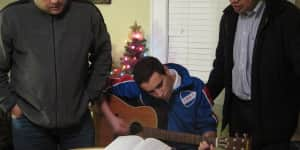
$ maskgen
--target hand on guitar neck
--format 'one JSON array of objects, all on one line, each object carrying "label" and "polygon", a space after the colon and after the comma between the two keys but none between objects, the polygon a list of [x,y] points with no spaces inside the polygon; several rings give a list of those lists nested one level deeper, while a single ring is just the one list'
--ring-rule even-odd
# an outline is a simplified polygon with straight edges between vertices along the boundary
[{"label": "hand on guitar neck", "polygon": [[215,150],[215,146],[213,144],[209,144],[205,141],[201,142],[200,143],[198,149],[199,150]]},{"label": "hand on guitar neck", "polygon": [[[203,140],[205,141],[201,141],[199,145],[198,150],[215,150],[215,142],[213,141]],[[208,131],[210,132],[207,132],[202,135],[204,138],[205,140],[205,137],[208,137],[208,139],[213,139],[209,137],[211,137],[215,138],[217,136],[216,133],[217,132]]]}]

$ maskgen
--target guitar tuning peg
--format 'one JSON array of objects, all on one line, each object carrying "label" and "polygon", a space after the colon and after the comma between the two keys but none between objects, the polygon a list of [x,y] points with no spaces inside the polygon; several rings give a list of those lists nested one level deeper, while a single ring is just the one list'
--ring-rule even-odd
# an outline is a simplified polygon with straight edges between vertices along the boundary
[{"label": "guitar tuning peg", "polygon": [[227,138],[225,138],[226,143],[229,139]]},{"label": "guitar tuning peg", "polygon": [[239,137],[239,134],[236,132],[234,135],[236,138]]},{"label": "guitar tuning peg", "polygon": [[240,140],[242,141],[240,142],[245,143],[245,139],[244,138]]},{"label": "guitar tuning peg", "polygon": [[248,134],[247,133],[243,133],[243,137],[246,138],[248,137]]}]

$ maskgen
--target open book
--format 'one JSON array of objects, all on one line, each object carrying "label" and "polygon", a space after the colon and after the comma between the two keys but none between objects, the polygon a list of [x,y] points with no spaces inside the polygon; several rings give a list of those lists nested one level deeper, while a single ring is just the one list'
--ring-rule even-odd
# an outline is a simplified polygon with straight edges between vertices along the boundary
[{"label": "open book", "polygon": [[172,148],[166,144],[159,140],[154,138],[149,138],[143,139],[142,137],[135,135],[130,135],[126,136],[120,136],[118,137],[105,148],[105,150],[171,150]]}]

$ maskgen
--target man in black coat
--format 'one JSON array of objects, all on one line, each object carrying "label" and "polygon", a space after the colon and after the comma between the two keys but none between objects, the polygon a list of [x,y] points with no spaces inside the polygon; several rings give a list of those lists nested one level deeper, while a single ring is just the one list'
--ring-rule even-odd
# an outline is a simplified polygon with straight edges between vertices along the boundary
[{"label": "man in black coat", "polygon": [[297,116],[299,111],[299,107],[300,61],[300,12],[298,8],[289,2],[282,0],[230,0],[231,5],[226,8],[222,17],[220,27],[219,40],[213,67],[205,90],[213,100],[225,87],[225,97],[223,113],[223,129],[228,123],[231,136],[235,133],[247,133],[251,135],[252,139],[252,149],[257,150],[288,150],[290,139],[294,132],[297,124]]}]

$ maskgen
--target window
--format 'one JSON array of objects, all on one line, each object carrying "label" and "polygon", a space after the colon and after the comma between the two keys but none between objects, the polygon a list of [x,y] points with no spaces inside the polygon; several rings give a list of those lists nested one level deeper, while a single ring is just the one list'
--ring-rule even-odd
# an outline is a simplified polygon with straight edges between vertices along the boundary
[{"label": "window", "polygon": [[222,10],[228,5],[229,1],[227,0],[152,0],[152,30],[150,43],[150,47],[152,55],[159,58],[163,62],[172,62],[181,64],[188,68],[192,75],[199,77],[203,80],[206,81],[212,66],[212,64],[218,39],[219,22],[222,14]]},{"label": "window", "polygon": [[[163,62],[172,62],[181,64],[185,66],[189,69],[191,74],[200,78],[205,81],[208,80],[209,73],[211,69],[218,40],[219,24],[222,12],[229,3],[229,0],[152,0],[152,28],[150,48],[153,56],[158,57]],[[300,0],[288,0],[293,3]]]},{"label": "window", "polygon": [[228,3],[228,0],[169,0],[169,10],[168,12],[169,16],[168,45],[169,51],[167,57],[168,62],[173,62],[181,64],[187,67],[192,75],[196,76],[200,78],[205,81],[208,79],[209,73],[211,69],[217,44],[218,38],[218,31],[220,18],[222,14],[222,10],[225,8]]}]

